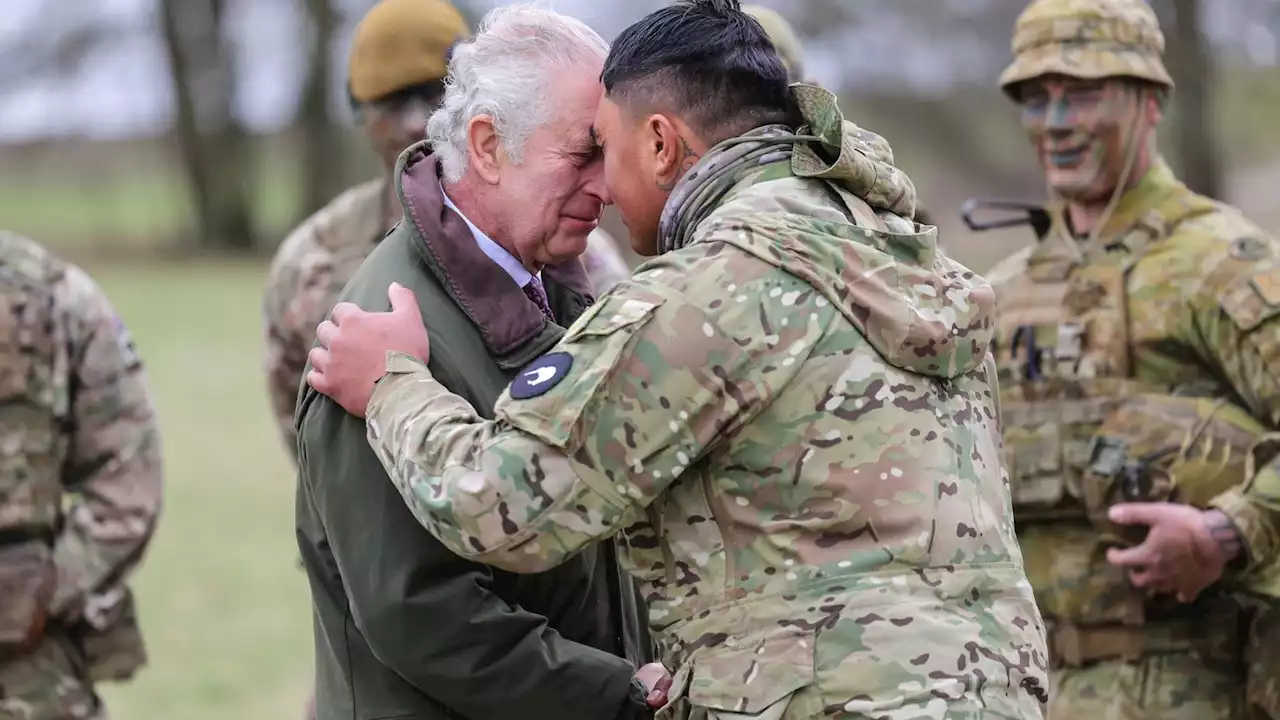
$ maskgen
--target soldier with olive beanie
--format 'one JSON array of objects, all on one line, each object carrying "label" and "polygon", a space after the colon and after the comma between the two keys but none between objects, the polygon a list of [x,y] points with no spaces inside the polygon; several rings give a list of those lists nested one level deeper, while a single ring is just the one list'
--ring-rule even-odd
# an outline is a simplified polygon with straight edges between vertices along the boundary
[{"label": "soldier with olive beanie", "polygon": [[425,138],[426,119],[441,101],[451,48],[469,35],[464,17],[446,0],[384,0],[373,7],[355,29],[349,55],[347,89],[357,122],[382,161],[382,175],[345,191],[294,229],[281,245],[273,261],[266,289],[265,307],[268,387],[274,416],[290,453],[297,452],[293,420],[298,388],[317,325],[327,316],[343,286],[388,230],[401,220],[402,211],[390,176],[402,150]]}]

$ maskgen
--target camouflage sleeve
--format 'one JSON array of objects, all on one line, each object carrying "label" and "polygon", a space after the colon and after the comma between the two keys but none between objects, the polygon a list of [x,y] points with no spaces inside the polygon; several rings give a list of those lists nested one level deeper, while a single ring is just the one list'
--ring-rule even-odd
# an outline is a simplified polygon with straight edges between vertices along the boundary
[{"label": "camouflage sleeve", "polygon": [[367,416],[370,442],[415,516],[441,541],[461,556],[516,572],[539,572],[558,565],[581,549],[635,522],[650,503],[721,438],[733,432],[765,403],[772,382],[785,382],[796,359],[779,358],[775,374],[760,371],[770,364],[748,353],[704,311],[673,292],[653,291],[643,283],[629,283],[591,308],[571,327],[557,347],[525,368],[497,402],[494,421],[482,422],[466,402],[446,392],[419,362],[394,354],[370,402]]},{"label": "camouflage sleeve", "polygon": [[[1280,427],[1280,260],[1269,259],[1250,265],[1227,282],[1225,287],[1209,288],[1204,297],[1192,299],[1198,336],[1198,349],[1208,359],[1218,375],[1229,383],[1235,393],[1264,425],[1274,429]],[[1247,555],[1240,568],[1246,573],[1274,556],[1280,547],[1280,474],[1274,465],[1265,466],[1238,486],[1221,494],[1210,503],[1231,518],[1240,534]]]},{"label": "camouflage sleeve", "polygon": [[[291,254],[285,252],[273,266],[268,278],[264,300],[265,344],[266,349],[265,368],[271,410],[282,438],[295,462],[297,458],[297,439],[295,425],[295,408],[302,378],[313,341],[316,327],[322,319],[316,319],[316,308],[325,306],[328,278],[319,277],[328,266],[304,266]],[[283,244],[291,247],[298,242],[292,238]]]},{"label": "camouflage sleeve", "polygon": [[70,266],[59,291],[70,331],[73,382],[71,386],[71,436],[63,481],[71,501],[66,513],[66,522],[54,548],[59,581],[50,614],[70,619],[78,616],[89,598],[123,581],[139,562],[153,535],[162,505],[162,474],[160,437],[144,370],[129,333],[96,283],[84,272]]}]

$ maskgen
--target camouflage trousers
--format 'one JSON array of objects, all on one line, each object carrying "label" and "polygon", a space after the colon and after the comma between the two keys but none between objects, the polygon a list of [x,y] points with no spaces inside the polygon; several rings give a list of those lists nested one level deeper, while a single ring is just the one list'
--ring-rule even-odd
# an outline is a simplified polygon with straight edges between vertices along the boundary
[{"label": "camouflage trousers", "polygon": [[1070,718],[1087,718],[1094,720],[1234,720],[1245,718],[1244,709],[1243,677],[1238,673],[1220,671],[1208,666],[1194,653],[1152,655],[1137,662],[1109,661],[1096,663],[1084,668],[1063,668],[1051,673],[1049,719],[1054,720]]},{"label": "camouflage trousers", "polygon": [[1280,608],[1268,607],[1259,610],[1253,621],[1246,650],[1246,662],[1247,670],[1246,693],[1249,720],[1280,720]]},{"label": "camouflage trousers", "polygon": [[82,657],[71,641],[60,635],[49,635],[34,651],[19,658],[0,663],[0,720],[108,720],[105,709],[95,693]]}]

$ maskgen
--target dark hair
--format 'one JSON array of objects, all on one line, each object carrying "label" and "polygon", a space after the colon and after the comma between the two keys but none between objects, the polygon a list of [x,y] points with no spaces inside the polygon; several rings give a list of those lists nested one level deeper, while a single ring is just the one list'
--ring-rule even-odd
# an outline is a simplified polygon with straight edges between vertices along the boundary
[{"label": "dark hair", "polygon": [[624,30],[613,43],[600,76],[609,99],[649,107],[665,105],[678,114],[710,145],[768,123],[788,123],[794,120],[786,70],[765,30],[754,18],[742,11],[738,0],[682,0],[654,12]]}]

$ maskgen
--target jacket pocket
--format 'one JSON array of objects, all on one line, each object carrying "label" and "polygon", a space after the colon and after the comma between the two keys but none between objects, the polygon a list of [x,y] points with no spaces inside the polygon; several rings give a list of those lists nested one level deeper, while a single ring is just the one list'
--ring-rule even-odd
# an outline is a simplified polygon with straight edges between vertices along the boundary
[{"label": "jacket pocket", "polygon": [[790,696],[814,683],[815,637],[813,632],[794,628],[781,628],[761,638],[730,639],[722,645],[693,652],[689,662],[676,673],[668,697],[670,702],[655,714],[655,720],[675,720],[715,717],[717,712],[754,715],[787,701]]},{"label": "jacket pocket", "polygon": [[570,367],[561,371],[566,376],[545,392],[532,393],[522,399],[512,398],[510,387],[498,401],[494,411],[497,417],[555,447],[566,448],[585,410],[595,399],[602,384],[612,375],[621,370],[620,361],[638,333],[654,315],[665,300],[661,295],[637,289],[628,289],[625,294],[613,294],[593,306],[569,328],[555,351],[534,362],[533,367],[553,355],[566,354],[572,358]]}]

